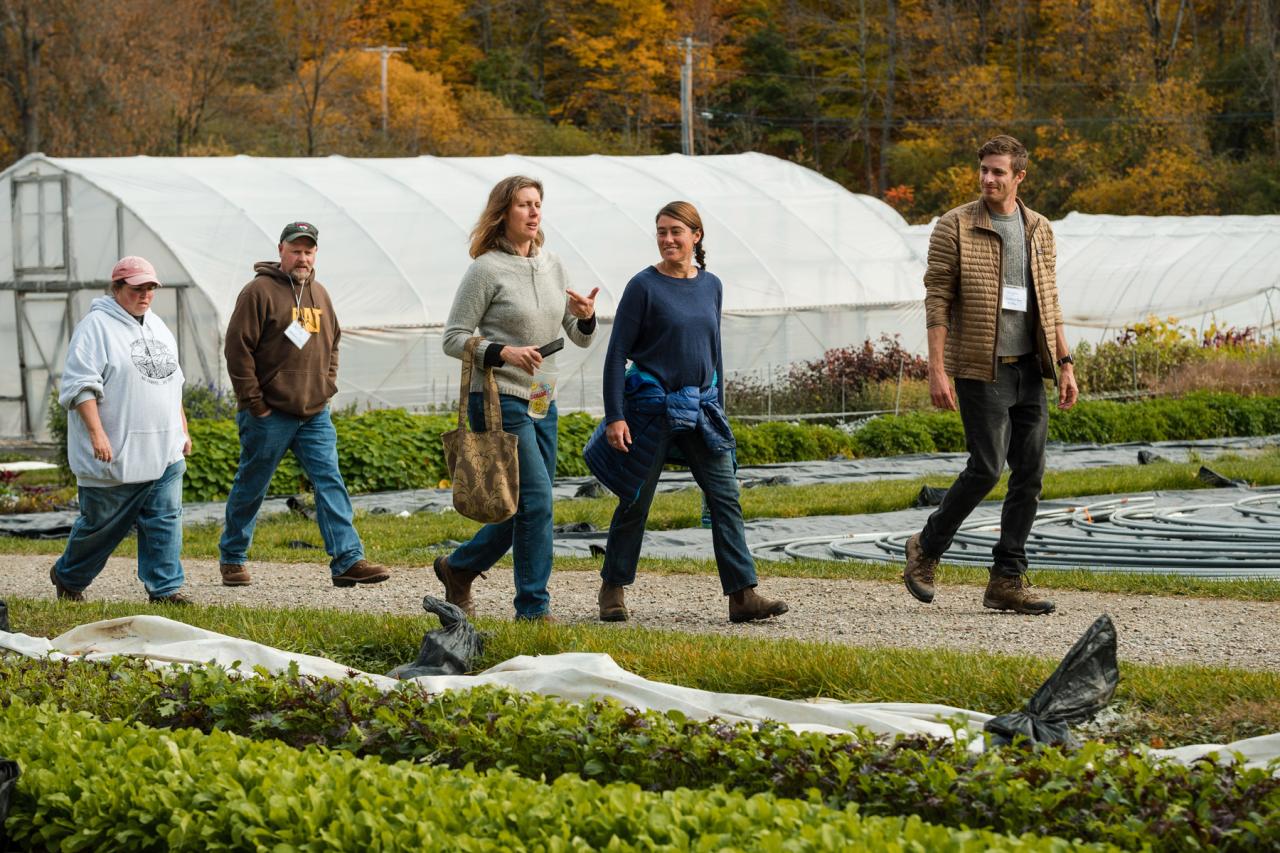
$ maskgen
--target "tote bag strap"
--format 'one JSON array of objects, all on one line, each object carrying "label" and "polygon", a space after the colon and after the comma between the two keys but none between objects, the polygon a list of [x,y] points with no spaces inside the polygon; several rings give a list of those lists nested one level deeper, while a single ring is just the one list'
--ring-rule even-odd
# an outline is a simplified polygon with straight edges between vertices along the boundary
[{"label": "tote bag strap", "polygon": [[[475,351],[479,343],[484,339],[480,336],[473,336],[466,342],[462,361],[461,382],[458,415],[458,429],[467,431],[466,419],[464,415],[469,397]],[[485,368],[484,411],[486,429],[501,429],[502,420],[498,389],[492,368]]]}]

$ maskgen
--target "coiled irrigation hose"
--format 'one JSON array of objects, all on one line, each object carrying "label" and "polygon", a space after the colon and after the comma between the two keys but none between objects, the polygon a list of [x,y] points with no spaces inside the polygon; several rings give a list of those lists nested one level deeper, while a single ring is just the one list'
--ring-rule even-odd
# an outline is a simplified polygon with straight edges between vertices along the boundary
[{"label": "coiled irrigation hose", "polygon": [[[1280,492],[1253,494],[1235,501],[1161,507],[1149,496],[1105,500],[1078,507],[1046,509],[1038,513],[1025,547],[1030,568],[1054,570],[1077,569],[1111,573],[1168,573],[1213,579],[1280,578]],[[776,560],[784,558],[871,561],[905,561],[905,543],[919,528],[871,532],[835,538],[825,535],[776,540],[755,544],[750,550],[757,559]],[[943,562],[989,566],[999,536],[1000,516],[986,515],[964,522]],[[1239,518],[1230,520],[1205,515],[1226,510]]]}]

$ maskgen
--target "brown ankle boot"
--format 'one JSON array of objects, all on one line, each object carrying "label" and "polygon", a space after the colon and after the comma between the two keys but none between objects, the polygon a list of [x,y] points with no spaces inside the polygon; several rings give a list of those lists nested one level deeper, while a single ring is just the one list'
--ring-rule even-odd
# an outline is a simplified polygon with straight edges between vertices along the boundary
[{"label": "brown ankle boot", "polygon": [[1023,574],[1011,577],[992,574],[983,599],[983,607],[1000,610],[1011,610],[1017,613],[1032,615],[1041,615],[1053,612],[1056,606],[1052,601],[1041,597],[1030,591],[1031,584]]},{"label": "brown ankle boot", "polygon": [[903,574],[903,578],[908,591],[918,600],[924,603],[931,603],[935,595],[935,574],[939,559],[925,555],[922,547],[920,534],[916,533],[906,542],[906,564]]},{"label": "brown ankle boot", "polygon": [[220,570],[223,586],[242,586],[251,584],[251,577],[244,564],[236,564],[220,563]]},{"label": "brown ankle boot", "polygon": [[389,570],[383,566],[371,563],[362,558],[352,565],[342,574],[332,577],[333,586],[347,588],[352,587],[358,584],[370,584],[379,583],[390,578],[391,574]]},{"label": "brown ankle boot", "polygon": [[764,619],[786,613],[789,609],[786,603],[780,600],[765,599],[756,592],[754,586],[729,594],[729,613],[731,622],[738,623]]},{"label": "brown ankle boot", "polygon": [[452,569],[445,555],[436,558],[434,562],[434,570],[437,577],[445,587],[446,601],[457,606],[470,618],[475,618],[475,607],[471,587],[477,577],[484,577],[483,573],[459,571]]},{"label": "brown ankle boot", "polygon": [[629,615],[625,605],[625,587],[611,584],[603,581],[598,595],[599,613],[599,620],[605,622],[620,622],[627,621]]}]

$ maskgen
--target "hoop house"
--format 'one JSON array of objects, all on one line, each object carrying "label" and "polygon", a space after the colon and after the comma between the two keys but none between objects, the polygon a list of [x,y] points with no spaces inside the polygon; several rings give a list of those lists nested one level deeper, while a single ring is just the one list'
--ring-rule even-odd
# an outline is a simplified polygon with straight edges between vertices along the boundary
[{"label": "hoop house", "polygon": [[[0,227],[12,235],[0,245],[0,304],[0,435],[43,437],[49,393],[59,379],[70,331],[107,284],[113,261],[129,253],[152,260],[164,284],[153,305],[178,336],[182,366],[190,381],[227,387],[221,345],[227,319],[255,261],[273,259],[282,224],[301,218],[315,223],[321,234],[316,276],[330,290],[343,330],[337,405],[431,407],[457,400],[457,362],[442,355],[439,339],[458,282],[469,262],[467,236],[495,182],[511,174],[527,174],[544,181],[546,246],[564,259],[576,290],[602,289],[597,304],[605,331],[621,290],[631,275],[656,260],[652,218],[663,204],[679,197],[696,203],[704,219],[709,267],[725,280],[725,361],[731,369],[753,369],[805,358],[882,333],[902,331],[909,347],[922,341],[921,261],[904,240],[905,223],[891,208],[870,197],[855,195],[802,166],[760,154],[718,156],[418,158],[53,158],[33,153],[0,174],[0,188],[12,203],[0,212]],[[570,346],[561,354],[561,408],[598,410],[605,333],[587,353]]]}]

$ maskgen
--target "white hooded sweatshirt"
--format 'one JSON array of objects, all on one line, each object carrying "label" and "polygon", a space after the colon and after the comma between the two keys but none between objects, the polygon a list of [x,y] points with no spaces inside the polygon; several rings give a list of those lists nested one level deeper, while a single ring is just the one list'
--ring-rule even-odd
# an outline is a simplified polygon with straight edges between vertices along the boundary
[{"label": "white hooded sweatshirt", "polygon": [[[68,409],[68,462],[80,486],[105,487],[158,480],[168,466],[181,459],[186,438],[181,417],[183,374],[178,364],[176,340],[159,317],[148,309],[141,322],[109,296],[94,298],[89,314],[74,328],[61,381],[60,404]],[[92,396],[97,398],[100,420],[113,450],[111,462],[95,459],[87,427],[75,407]]]}]

